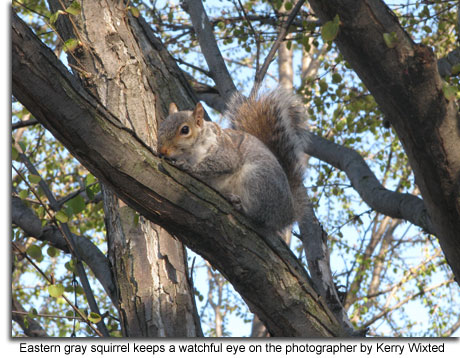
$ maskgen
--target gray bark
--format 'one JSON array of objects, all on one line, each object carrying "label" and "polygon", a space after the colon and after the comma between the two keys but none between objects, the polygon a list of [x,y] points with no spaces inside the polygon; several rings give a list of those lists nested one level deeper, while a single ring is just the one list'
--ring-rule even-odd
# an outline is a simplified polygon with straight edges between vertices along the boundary
[{"label": "gray bark", "polygon": [[43,45],[17,17],[13,16],[12,44],[13,56],[13,93],[56,138],[64,144],[77,159],[106,184],[126,203],[151,220],[162,226],[210,262],[223,273],[245,300],[252,311],[258,315],[272,335],[305,337],[342,336],[349,335],[337,321],[321,297],[312,289],[310,280],[304,269],[279,237],[261,237],[251,229],[251,225],[222,198],[211,189],[153,156],[151,149],[110,113],[71,76],[50,50]]},{"label": "gray bark", "polygon": [[[311,0],[310,5],[323,23],[339,15],[340,19],[339,33],[335,41],[344,57],[350,64],[375,98],[381,109],[396,131],[408,157],[430,218],[446,258],[458,282],[460,277],[460,242],[459,238],[460,228],[460,141],[460,115],[455,99],[447,100],[442,91],[443,84],[438,72],[437,61],[431,50],[419,44],[414,43],[398,22],[396,17],[381,0],[333,0],[329,1]],[[388,48],[383,39],[383,33],[396,32],[397,42],[395,48]]]},{"label": "gray bark", "polygon": [[[150,147],[155,147],[157,122],[165,113],[165,109],[173,97],[164,89],[168,88],[174,92],[179,81],[165,71],[164,78],[155,75],[150,68],[165,67],[162,56],[154,56],[158,43],[148,36],[142,22],[133,20],[132,27],[128,22],[128,13],[121,3],[111,2],[83,2],[81,19],[74,21],[76,28],[65,18],[60,18],[59,29],[64,39],[78,36],[84,45],[69,57],[69,62],[78,68],[77,75],[84,69],[86,75],[81,77],[82,85],[90,90],[112,114],[116,115],[125,127],[135,132],[138,137]],[[146,220],[141,219],[134,225],[135,211],[116,199],[108,188],[103,188],[104,207],[108,244],[108,253],[117,287],[118,299],[117,306],[120,313],[121,326],[124,336],[155,337],[160,336],[179,337],[200,336],[202,331],[195,318],[194,298],[188,284],[186,255],[183,246],[171,237],[166,231]],[[188,95],[183,99],[174,98],[181,105],[188,100],[187,106],[193,106]],[[50,1],[54,12],[60,8],[60,1]]]}]

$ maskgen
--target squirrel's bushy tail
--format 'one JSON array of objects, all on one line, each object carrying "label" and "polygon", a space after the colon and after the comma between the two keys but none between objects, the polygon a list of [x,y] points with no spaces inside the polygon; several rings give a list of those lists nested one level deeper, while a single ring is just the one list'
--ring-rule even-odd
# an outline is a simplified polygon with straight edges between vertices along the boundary
[{"label": "squirrel's bushy tail", "polygon": [[[234,128],[251,134],[263,142],[275,155],[286,173],[295,202],[297,192],[302,186],[303,178],[306,162],[306,157],[298,131],[306,126],[305,108],[299,98],[285,89],[279,87],[267,93],[260,93],[248,98],[236,93],[229,102],[225,116],[229,119]],[[297,209],[295,214],[300,214]]]}]

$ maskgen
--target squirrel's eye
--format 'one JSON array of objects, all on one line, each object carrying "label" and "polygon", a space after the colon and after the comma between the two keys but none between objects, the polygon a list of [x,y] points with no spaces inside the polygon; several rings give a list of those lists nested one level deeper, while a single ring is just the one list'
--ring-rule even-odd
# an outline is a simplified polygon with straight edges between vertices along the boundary
[{"label": "squirrel's eye", "polygon": [[180,131],[181,134],[185,135],[189,134],[190,130],[190,128],[186,125],[182,127]]}]

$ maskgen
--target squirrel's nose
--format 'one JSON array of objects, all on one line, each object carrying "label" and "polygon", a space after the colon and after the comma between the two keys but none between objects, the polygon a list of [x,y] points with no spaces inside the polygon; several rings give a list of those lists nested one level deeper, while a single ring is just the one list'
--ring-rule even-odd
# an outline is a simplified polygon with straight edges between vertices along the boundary
[{"label": "squirrel's nose", "polygon": [[160,146],[159,152],[159,156],[162,157],[167,157],[168,155],[168,151],[167,147],[163,146],[161,148]]}]

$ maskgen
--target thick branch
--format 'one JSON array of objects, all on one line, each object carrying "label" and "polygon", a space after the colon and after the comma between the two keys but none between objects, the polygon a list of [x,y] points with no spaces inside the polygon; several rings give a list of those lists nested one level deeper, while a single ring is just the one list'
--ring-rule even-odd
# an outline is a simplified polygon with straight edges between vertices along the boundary
[{"label": "thick branch", "polygon": [[209,21],[201,0],[186,0],[187,11],[190,15],[195,32],[199,41],[201,50],[205,58],[213,78],[220,93],[223,98],[228,98],[237,90],[230,75],[221,54],[214,36],[212,26]]},{"label": "thick branch", "polygon": [[[53,246],[61,250],[66,253],[70,253],[67,243],[62,236],[61,232],[54,225],[49,225],[42,228],[40,219],[34,214],[32,210],[25,205],[19,197],[11,197],[11,210],[12,222],[19,227],[28,235],[42,241],[47,241]],[[74,249],[93,272],[95,276],[100,282],[112,301],[116,303],[116,291],[113,282],[109,262],[105,256],[88,238],[80,236],[73,235],[73,241],[75,245]]]},{"label": "thick branch", "polygon": [[431,221],[424,204],[420,198],[412,195],[393,192],[384,188],[359,153],[352,149],[339,145],[306,131],[303,132],[304,148],[306,153],[319,159],[345,172],[354,188],[365,202],[374,210],[390,217],[404,219],[420,227],[429,233],[435,234]]},{"label": "thick branch", "polygon": [[13,93],[56,138],[61,141],[72,154],[93,173],[112,188],[121,199],[143,215],[166,229],[220,270],[243,297],[250,307],[263,321],[273,336],[342,336],[346,334],[324,302],[311,287],[310,279],[293,254],[279,237],[262,237],[253,231],[244,218],[233,209],[231,205],[208,187],[161,161],[129,130],[124,127],[75,81],[50,50],[46,48],[17,16],[13,16],[12,45]]},{"label": "thick branch", "polygon": [[[447,99],[443,91],[443,82],[438,73],[437,60],[430,49],[420,44],[415,44],[398,22],[397,18],[382,0],[358,0],[354,1],[338,0],[325,1],[311,0],[310,4],[315,12],[323,22],[330,20],[339,14],[341,28],[335,41],[344,57],[353,68],[375,98],[381,109],[393,126],[399,137],[407,155],[435,231],[447,260],[459,282],[460,276],[460,243],[459,239],[460,225],[460,130],[460,114],[455,98]],[[384,34],[393,33],[397,40],[391,49],[385,44]]]},{"label": "thick branch", "polygon": [[441,77],[449,77],[453,75],[452,70],[454,66],[456,66],[460,65],[460,48],[456,48],[456,49],[452,51],[446,56],[442,58],[437,61],[438,70]]}]

